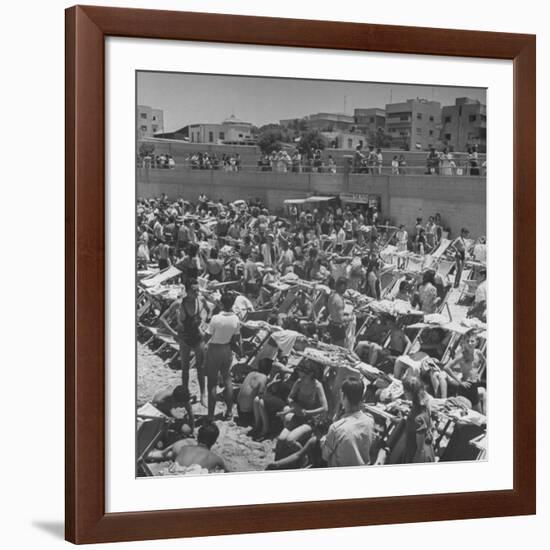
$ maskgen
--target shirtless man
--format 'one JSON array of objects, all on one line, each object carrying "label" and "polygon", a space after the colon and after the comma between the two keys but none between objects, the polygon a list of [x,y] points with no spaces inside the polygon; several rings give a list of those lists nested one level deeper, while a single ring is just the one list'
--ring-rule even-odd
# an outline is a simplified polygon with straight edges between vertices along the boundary
[{"label": "shirtless man", "polygon": [[240,421],[243,425],[250,426],[254,425],[254,401],[257,396],[264,393],[268,379],[268,375],[271,371],[272,361],[266,357],[259,361],[259,370],[248,373],[241,385],[238,396],[237,403],[238,416]]},{"label": "shirtless man", "polygon": [[447,397],[447,383],[458,386],[458,394],[468,399],[472,404],[472,408],[480,413],[485,414],[485,389],[480,386],[480,375],[479,371],[483,364],[484,359],[482,353],[477,347],[478,342],[476,336],[470,333],[465,335],[461,348],[461,352],[443,368],[446,376],[440,376],[441,392],[441,397]]},{"label": "shirtless man", "polygon": [[345,303],[343,295],[347,289],[347,279],[344,277],[339,277],[336,283],[334,292],[329,296],[327,306],[329,317],[329,331],[331,339],[331,343],[345,348],[346,332],[347,326],[351,319],[349,315],[345,313]]},{"label": "shirtless man", "polygon": [[218,471],[228,471],[224,461],[220,456],[210,450],[216,441],[219,435],[219,430],[215,423],[208,423],[198,428],[197,445],[189,445],[186,440],[181,440],[161,451],[152,450],[147,459],[148,461],[159,462],[167,460],[172,460],[180,466],[185,467],[196,465],[206,468],[209,472]]}]

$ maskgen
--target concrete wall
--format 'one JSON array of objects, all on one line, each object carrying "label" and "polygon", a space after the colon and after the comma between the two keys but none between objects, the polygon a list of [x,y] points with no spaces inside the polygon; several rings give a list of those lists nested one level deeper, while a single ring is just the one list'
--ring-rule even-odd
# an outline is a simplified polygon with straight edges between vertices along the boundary
[{"label": "concrete wall", "polygon": [[374,194],[381,196],[382,215],[391,219],[392,223],[403,223],[411,230],[417,217],[427,218],[437,212],[441,214],[444,223],[450,227],[452,235],[456,235],[462,227],[467,227],[474,238],[486,234],[486,179],[481,177],[399,176],[383,176],[305,173],[249,172],[227,172],[176,168],[172,170],[137,169],[137,196],[146,198],[155,197],[164,192],[171,199],[182,197],[187,200],[196,201],[199,194],[203,192],[212,199],[233,200],[259,198],[272,210],[282,209],[285,199],[302,198],[312,194],[337,195],[342,192]]}]

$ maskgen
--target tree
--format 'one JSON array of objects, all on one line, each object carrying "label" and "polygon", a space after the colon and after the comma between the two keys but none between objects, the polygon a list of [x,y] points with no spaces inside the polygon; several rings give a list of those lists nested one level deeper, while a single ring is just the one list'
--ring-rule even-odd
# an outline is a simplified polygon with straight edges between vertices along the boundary
[{"label": "tree", "polygon": [[278,151],[281,147],[281,143],[283,140],[282,132],[278,129],[269,129],[262,132],[258,139],[257,144],[264,155],[265,154],[270,154],[275,151]]},{"label": "tree", "polygon": [[313,152],[318,149],[323,150],[326,146],[326,141],[323,135],[319,131],[315,130],[308,130],[310,131],[303,132],[300,137],[300,140],[297,145],[297,148],[302,155],[310,156]]},{"label": "tree", "polygon": [[140,155],[143,156],[149,155],[153,153],[155,149],[155,145],[153,143],[147,142],[143,142],[140,144],[139,151]]},{"label": "tree", "polygon": [[377,148],[385,148],[390,147],[392,143],[392,139],[391,135],[386,132],[383,127],[379,127],[376,131],[369,131],[368,138],[369,144]]}]

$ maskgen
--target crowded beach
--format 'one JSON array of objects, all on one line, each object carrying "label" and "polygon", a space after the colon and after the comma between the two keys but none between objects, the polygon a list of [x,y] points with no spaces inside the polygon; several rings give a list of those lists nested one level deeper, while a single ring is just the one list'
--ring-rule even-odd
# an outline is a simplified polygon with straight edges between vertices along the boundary
[{"label": "crowded beach", "polygon": [[424,220],[382,220],[377,204],[348,202],[328,195],[286,200],[283,211],[270,212],[260,200],[217,201],[202,194],[193,202],[164,195],[137,201],[136,250],[137,273],[136,308],[137,359],[136,472],[138,476],[165,476],[247,471],[325,468],[484,460],[486,455],[487,412],[486,236],[470,234],[467,227],[451,228],[437,211]]}]

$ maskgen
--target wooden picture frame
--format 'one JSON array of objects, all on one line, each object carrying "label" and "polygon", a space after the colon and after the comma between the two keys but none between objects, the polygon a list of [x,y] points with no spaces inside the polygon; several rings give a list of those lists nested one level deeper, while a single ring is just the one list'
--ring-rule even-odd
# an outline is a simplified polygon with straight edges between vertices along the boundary
[{"label": "wooden picture frame", "polygon": [[[66,539],[74,543],[86,543],[276,531],[534,514],[536,503],[536,465],[535,323],[536,315],[535,92],[536,40],[532,35],[226,15],[78,6],[66,10]],[[513,60],[514,72],[514,329],[514,414],[513,489],[500,491],[309,502],[105,514],[105,237],[105,73],[104,42],[110,36],[364,51],[455,56]]]}]

